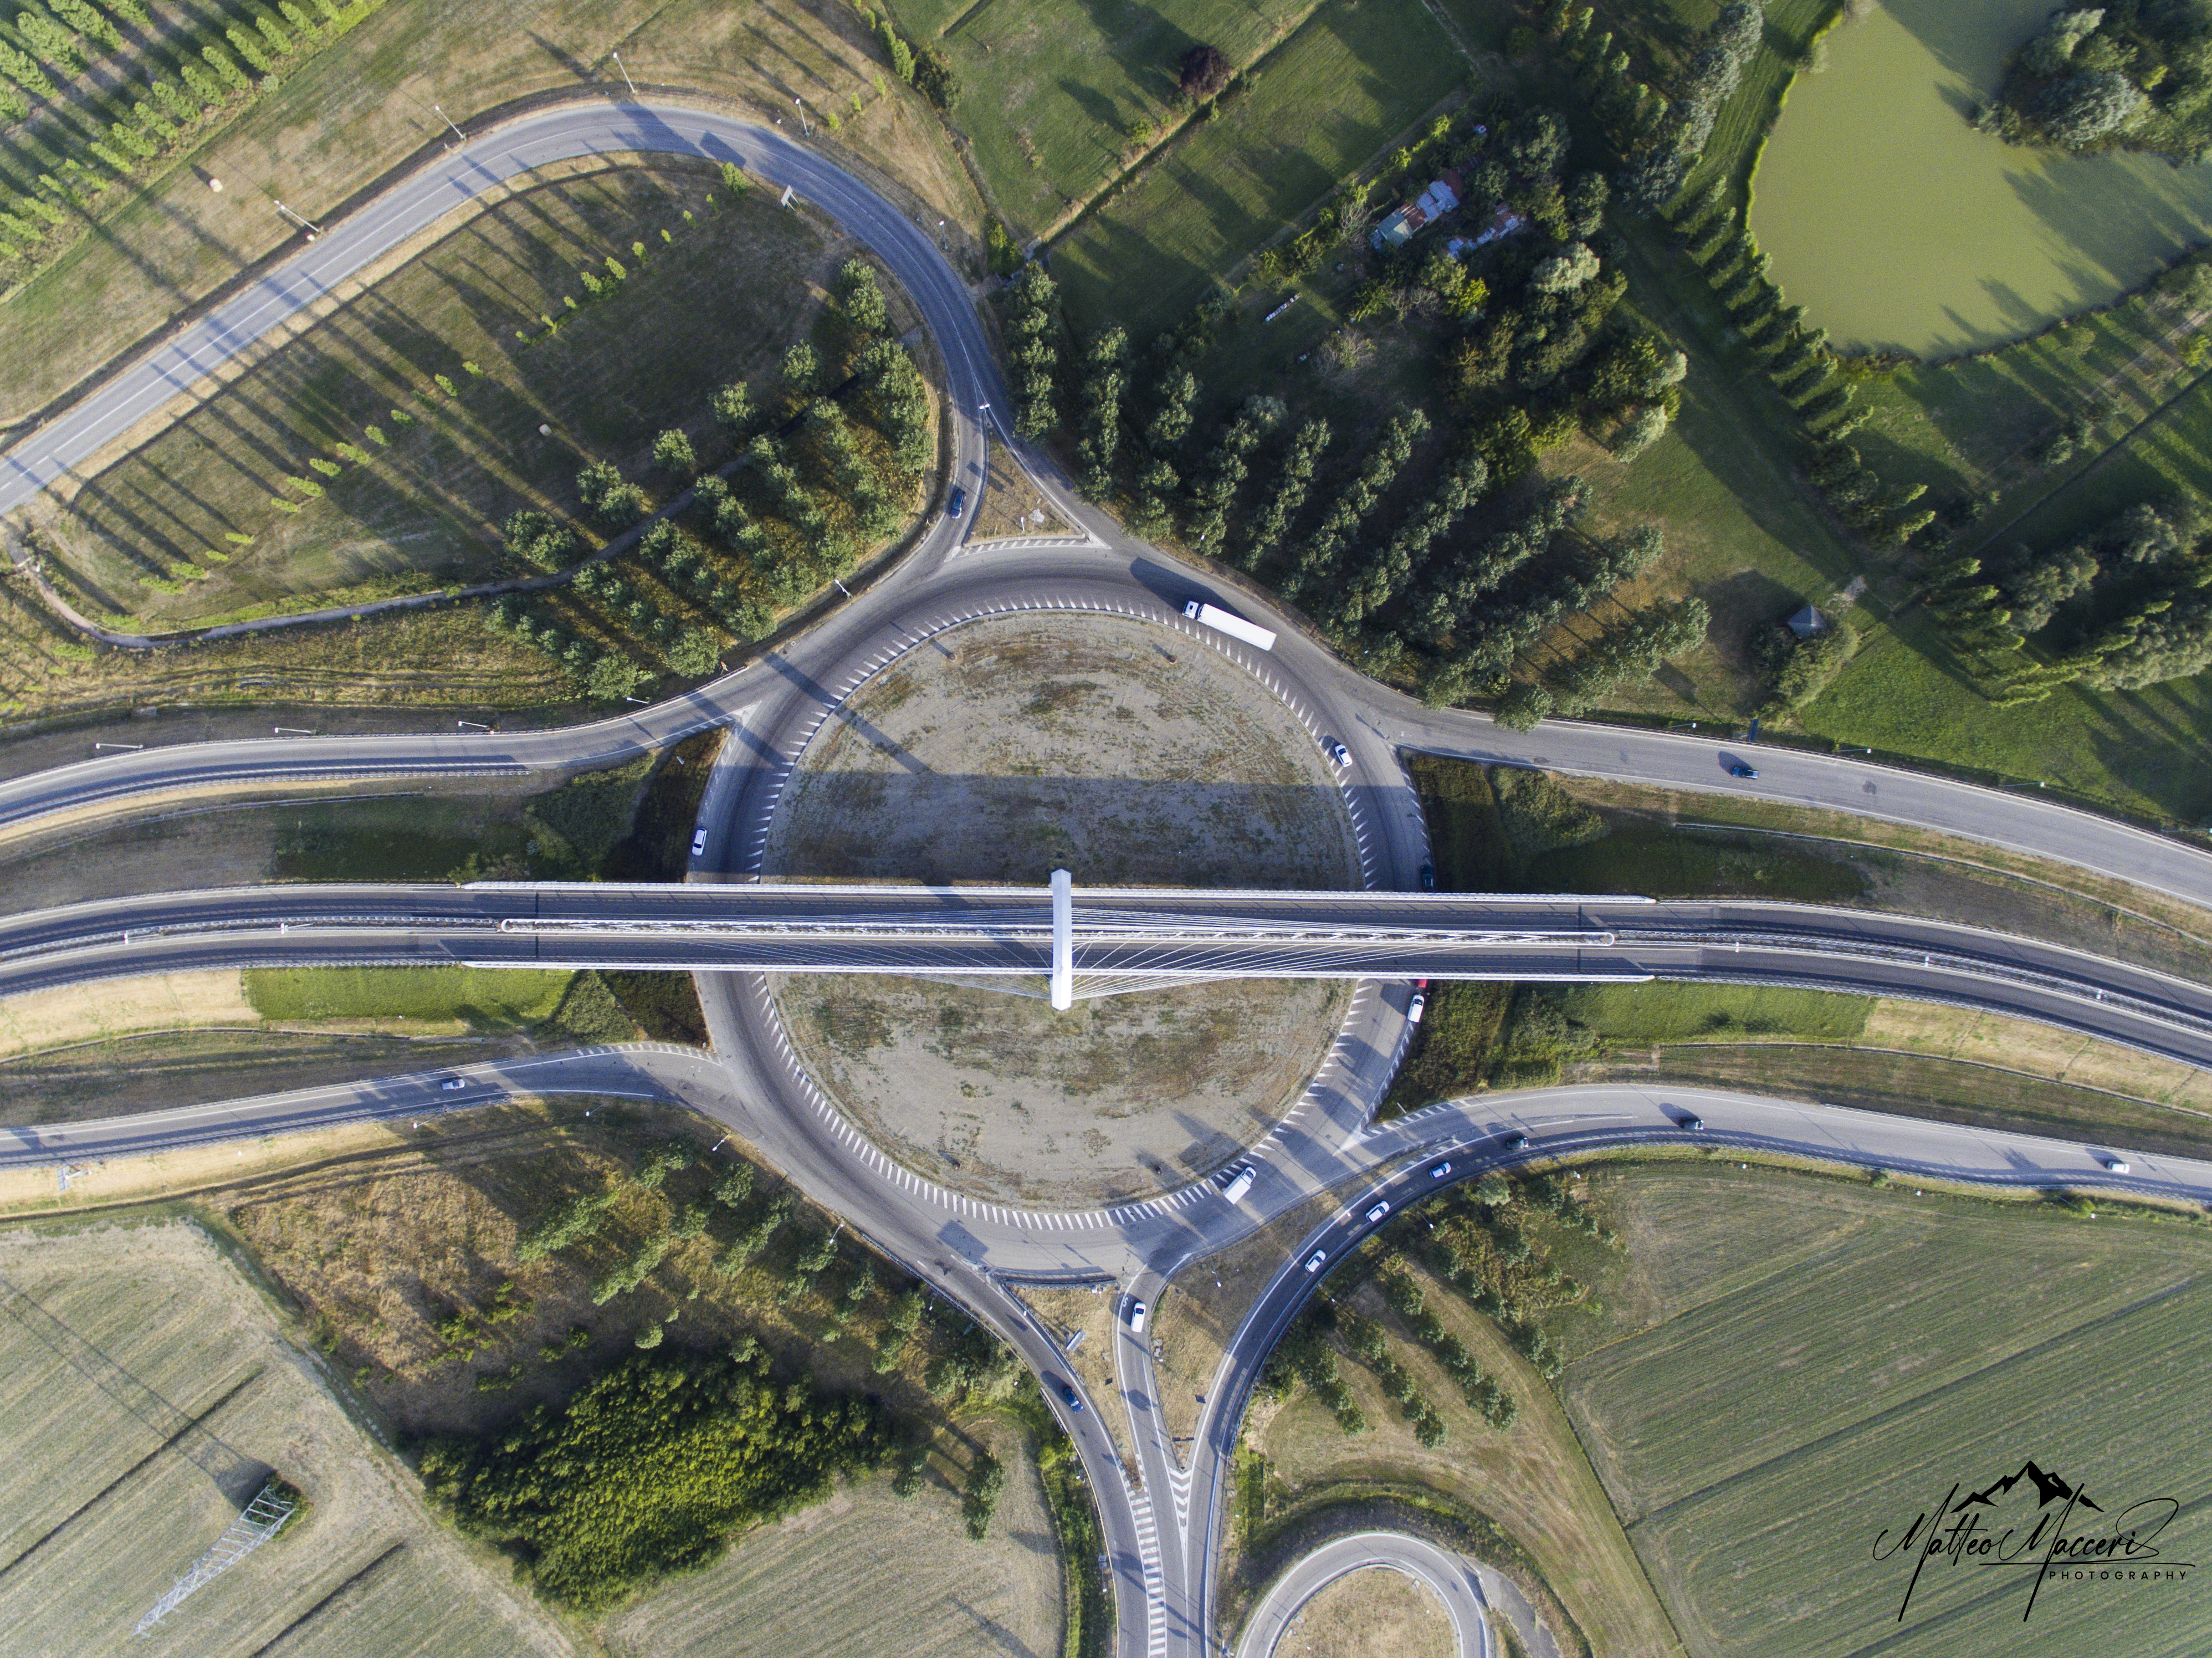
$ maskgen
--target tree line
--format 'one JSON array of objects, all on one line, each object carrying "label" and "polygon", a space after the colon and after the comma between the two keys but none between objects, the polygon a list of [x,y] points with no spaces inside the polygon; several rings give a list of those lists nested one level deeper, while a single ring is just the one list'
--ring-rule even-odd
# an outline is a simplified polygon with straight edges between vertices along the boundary
[{"label": "tree line", "polygon": [[2212,144],[2212,25],[2200,7],[2185,3],[2133,3],[2055,9],[2044,28],[2010,57],[1996,97],[1975,112],[1975,125],[2010,142],[2082,151],[2116,148],[2160,153],[2178,162],[2199,161]]},{"label": "tree line", "polygon": [[[0,154],[0,256],[21,270],[46,258],[83,233],[88,216],[115,187],[195,141],[211,120],[270,87],[294,58],[355,26],[375,9],[380,0],[279,0],[267,7],[238,3],[179,27],[167,15],[157,21],[142,0],[46,0],[45,9],[26,4],[0,32],[0,121],[29,124],[41,112],[46,119],[16,134]],[[128,54],[131,71],[90,88],[74,84],[113,54]]]},{"label": "tree line", "polygon": [[[778,613],[853,571],[867,551],[896,532],[916,501],[921,473],[934,455],[935,417],[922,376],[906,349],[888,337],[890,313],[873,267],[856,257],[839,271],[836,301],[847,348],[831,362],[811,343],[790,348],[770,388],[732,382],[712,395],[706,421],[658,434],[643,479],[627,477],[611,461],[589,462],[576,477],[576,500],[600,531],[634,538],[614,557],[584,562],[547,597],[507,596],[486,610],[487,628],[538,649],[568,671],[580,691],[604,701],[632,695],[663,672],[692,679],[714,672],[726,644],[764,637]],[[569,569],[583,543],[577,528],[538,508],[520,508],[504,521],[501,536],[517,562],[556,573]],[[720,461],[709,466],[700,452],[708,444]]]}]

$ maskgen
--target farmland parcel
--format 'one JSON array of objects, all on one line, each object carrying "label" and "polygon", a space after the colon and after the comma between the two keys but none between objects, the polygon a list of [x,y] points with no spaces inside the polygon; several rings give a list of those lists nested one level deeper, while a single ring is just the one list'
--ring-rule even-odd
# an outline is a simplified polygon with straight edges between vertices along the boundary
[{"label": "farmland parcel", "polygon": [[[1692,1651],[1779,1658],[1879,1649],[1896,1655],[2203,1649],[2212,1638],[2212,1611],[2179,1582],[2051,1582],[2039,1594],[2026,1637],[2021,1623],[2034,1572],[1927,1565],[1899,1627],[1911,1561],[1871,1553],[1885,1528],[1893,1540],[1920,1514],[2037,1464],[2096,1502],[2065,1523],[2066,1533],[2106,1534],[2130,1506],[2172,1497],[2185,1505],[2154,1541],[2163,1563],[2195,1559],[2206,1543],[2201,1443],[2212,1387],[2200,1350],[2212,1299],[2199,1228],[2100,1212],[2094,1222],[2051,1205],[2015,1210],[1767,1175],[1738,1175],[1731,1167],[1600,1176],[1632,1248],[1632,1273],[1607,1297],[1618,1334],[1568,1367],[1564,1386],[1569,1412],[1651,1578]],[[2035,1513],[2000,1492],[1985,1532]]]},{"label": "farmland parcel", "polygon": [[373,1654],[380,1658],[568,1653],[566,1638],[426,1511],[411,1477],[340,1410],[310,1359],[278,1333],[269,1308],[197,1227],[177,1224],[52,1237],[0,1233],[0,1411],[6,1454],[0,1464],[0,1629],[11,1655],[94,1655],[147,1649],[131,1633],[139,1619],[219,1536],[272,1469],[305,1492],[309,1506],[289,1530],[186,1600],[159,1626],[160,1649],[175,1654]]}]

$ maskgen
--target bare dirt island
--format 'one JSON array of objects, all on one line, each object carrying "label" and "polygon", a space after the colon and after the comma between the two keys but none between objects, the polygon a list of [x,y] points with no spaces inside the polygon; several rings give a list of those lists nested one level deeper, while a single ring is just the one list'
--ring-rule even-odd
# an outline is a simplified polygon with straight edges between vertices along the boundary
[{"label": "bare dirt island", "polygon": [[[1079,890],[1114,884],[1332,889],[1358,884],[1357,848],[1340,795],[1312,738],[1267,688],[1202,643],[1122,617],[1031,616],[988,619],[938,635],[867,683],[810,744],[772,823],[763,872],[769,878],[1044,884],[1055,867],[1072,870]],[[1221,1164],[1283,1114],[1322,1060],[1349,995],[1329,982],[1249,981],[1082,1001],[1064,1015],[1035,998],[906,980],[852,976],[786,979],[776,990],[794,1041],[815,1076],[874,1140],[921,1173],[977,1195],[1035,1203],[1112,1202],[1173,1187]]]}]

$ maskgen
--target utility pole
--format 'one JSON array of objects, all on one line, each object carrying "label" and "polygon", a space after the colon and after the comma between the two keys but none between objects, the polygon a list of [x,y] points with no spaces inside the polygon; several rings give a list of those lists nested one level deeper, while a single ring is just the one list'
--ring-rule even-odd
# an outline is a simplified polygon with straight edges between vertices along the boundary
[{"label": "utility pole", "polygon": [[318,226],[280,201],[276,201],[274,204],[278,212],[303,228],[309,240],[313,240],[322,233]]}]

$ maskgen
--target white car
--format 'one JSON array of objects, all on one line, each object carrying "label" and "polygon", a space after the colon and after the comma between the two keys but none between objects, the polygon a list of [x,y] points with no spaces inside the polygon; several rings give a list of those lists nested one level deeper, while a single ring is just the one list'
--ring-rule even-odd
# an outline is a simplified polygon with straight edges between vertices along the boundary
[{"label": "white car", "polygon": [[1142,1300],[1133,1300],[1129,1305],[1129,1327],[1133,1333],[1141,1333],[1145,1327],[1147,1308]]},{"label": "white car", "polygon": [[1366,1222],[1370,1224],[1376,1224],[1390,1212],[1390,1205],[1385,1201],[1377,1204],[1368,1211],[1365,1217]]},{"label": "white car", "polygon": [[690,855],[696,858],[702,855],[706,848],[708,830],[702,827],[695,831],[690,847]]},{"label": "white car", "polygon": [[1340,768],[1348,768],[1351,763],[1351,757],[1346,748],[1340,741],[1331,738],[1324,742],[1324,750],[1332,764]]},{"label": "white car", "polygon": [[1317,1251],[1306,1261],[1304,1269],[1307,1273],[1311,1274],[1317,1272],[1325,1263],[1326,1255],[1324,1251]]},{"label": "white car", "polygon": [[1425,993],[1417,993],[1411,998],[1407,1012],[1407,1023],[1418,1025],[1421,1021],[1425,1013],[1426,999]]},{"label": "white car", "polygon": [[2105,1157],[2101,1161],[2104,1168],[2110,1172],[2124,1175],[2130,1173],[2130,1166],[2125,1160],[2112,1157]]},{"label": "white car", "polygon": [[455,1091],[463,1090],[468,1085],[465,1080],[456,1076],[441,1080],[440,1086],[441,1091]]}]

